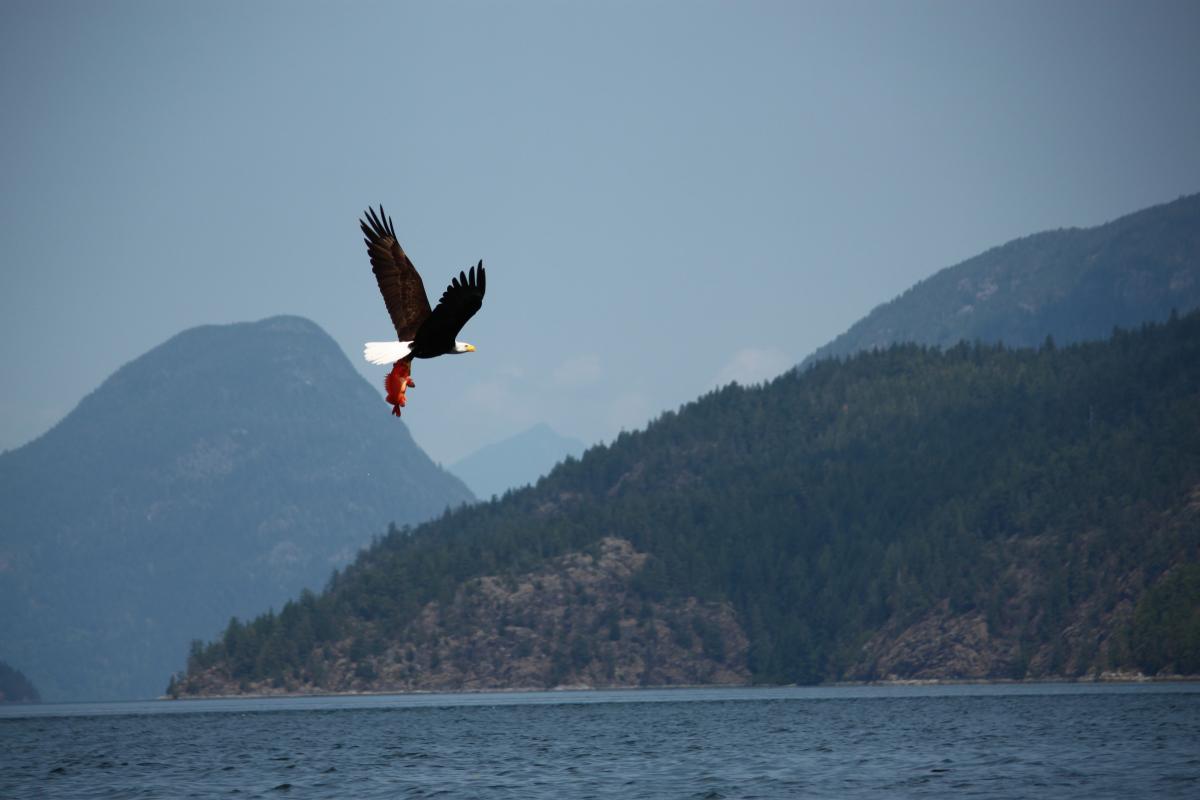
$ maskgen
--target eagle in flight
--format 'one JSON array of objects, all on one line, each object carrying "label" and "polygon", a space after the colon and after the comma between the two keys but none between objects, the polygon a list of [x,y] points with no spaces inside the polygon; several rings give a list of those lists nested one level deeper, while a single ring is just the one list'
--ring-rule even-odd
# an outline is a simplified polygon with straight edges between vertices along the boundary
[{"label": "eagle in flight", "polygon": [[364,356],[368,362],[379,365],[394,364],[384,383],[393,416],[400,416],[400,408],[406,405],[406,389],[416,386],[411,378],[411,362],[413,358],[432,358],[443,355],[474,352],[475,346],[455,340],[463,326],[481,307],[486,287],[486,276],[482,262],[453,278],[435,308],[431,309],[421,277],[398,242],[391,220],[380,205],[378,215],[370,207],[360,222],[374,275],[397,335],[397,341],[365,343]]}]

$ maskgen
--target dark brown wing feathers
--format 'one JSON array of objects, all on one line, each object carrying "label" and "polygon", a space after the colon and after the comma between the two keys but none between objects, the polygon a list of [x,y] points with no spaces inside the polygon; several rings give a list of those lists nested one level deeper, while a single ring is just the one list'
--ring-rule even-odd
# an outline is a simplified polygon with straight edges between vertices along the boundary
[{"label": "dark brown wing feathers", "polygon": [[360,220],[374,275],[400,341],[412,341],[432,311],[420,276],[397,240],[392,222],[380,205],[378,216],[370,207],[366,213],[367,220]]},{"label": "dark brown wing feathers", "polygon": [[421,329],[421,339],[425,341],[447,343],[451,348],[459,332],[469,319],[480,309],[486,289],[486,274],[481,260],[477,265],[453,278],[450,284],[441,296],[437,305]]}]

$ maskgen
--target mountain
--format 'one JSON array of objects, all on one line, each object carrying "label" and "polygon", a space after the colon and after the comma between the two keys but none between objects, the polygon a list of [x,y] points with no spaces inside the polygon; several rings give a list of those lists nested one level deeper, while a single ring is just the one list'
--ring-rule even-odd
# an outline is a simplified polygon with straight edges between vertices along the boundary
[{"label": "mountain", "polygon": [[274,613],[231,623],[220,638],[191,650],[188,673],[172,679],[172,695],[302,691],[391,690],[756,681],[807,683],[848,679],[1097,677],[1106,671],[1200,674],[1200,332],[1200,311],[1099,342],[1016,350],[978,343],[943,349],[910,344],[819,363],[757,387],[728,386],[561,466],[533,487],[455,511],[413,530],[394,530],[338,574],[323,594],[306,594]]},{"label": "mountain", "polygon": [[38,691],[23,673],[15,669],[0,659],[0,703],[40,703],[40,695]]},{"label": "mountain", "polygon": [[415,444],[404,424],[390,416],[377,391],[356,372],[335,342],[312,322],[296,317],[276,317],[259,322],[189,329],[118,370],[47,434],[23,447],[0,455],[0,633],[0,652],[22,666],[49,700],[117,699],[160,695],[163,675],[179,667],[188,641],[220,631],[230,618],[278,605],[305,587],[319,587],[390,521],[412,525],[473,498],[461,481],[438,468]]},{"label": "mountain", "polygon": [[503,495],[507,491],[533,483],[566,457],[578,457],[586,448],[583,442],[557,433],[547,425],[542,423],[502,441],[485,446],[450,466],[450,471],[462,479],[478,498],[486,498]]},{"label": "mountain", "polygon": [[1106,338],[1116,326],[1133,327],[1148,321],[1164,321],[1173,310],[1184,313],[1200,306],[1200,194],[1195,194],[1091,228],[1049,231],[1018,239],[939,272],[876,309],[805,360],[804,364],[906,341],[946,347],[961,341],[1003,342],[1010,346],[1039,346],[1049,335],[1060,344]]}]

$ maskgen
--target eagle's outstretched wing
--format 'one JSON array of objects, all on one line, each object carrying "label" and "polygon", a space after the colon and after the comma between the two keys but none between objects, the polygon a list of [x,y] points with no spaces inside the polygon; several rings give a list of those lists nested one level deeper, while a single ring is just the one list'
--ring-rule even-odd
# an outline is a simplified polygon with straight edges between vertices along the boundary
[{"label": "eagle's outstretched wing", "polygon": [[420,276],[398,242],[392,223],[380,205],[378,216],[370,207],[366,213],[367,220],[360,220],[374,274],[400,342],[415,340],[417,332],[431,313],[430,305]]},{"label": "eagle's outstretched wing", "polygon": [[421,339],[427,341],[444,341],[452,345],[459,332],[470,318],[480,309],[486,289],[486,274],[481,260],[476,266],[454,278],[442,295],[438,303],[421,329]]}]

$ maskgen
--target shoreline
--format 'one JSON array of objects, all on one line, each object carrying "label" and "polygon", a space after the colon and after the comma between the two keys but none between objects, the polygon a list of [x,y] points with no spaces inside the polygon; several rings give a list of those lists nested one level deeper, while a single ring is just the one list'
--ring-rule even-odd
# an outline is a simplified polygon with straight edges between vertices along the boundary
[{"label": "shoreline", "polygon": [[866,681],[839,681],[808,685],[792,684],[674,684],[650,686],[611,686],[565,685],[552,687],[462,688],[457,689],[361,690],[311,692],[252,692],[229,694],[182,695],[177,697],[161,695],[152,700],[161,701],[318,698],[323,697],[415,696],[455,694],[521,694],[526,693],[689,690],[696,689],[742,689],[892,687],[989,685],[1114,684],[1187,683],[1200,682],[1200,675],[1161,675],[1149,676],[1142,673],[1104,672],[1097,676],[1072,677],[1062,676],[1030,679],[988,678],[939,678],[885,679]]}]

